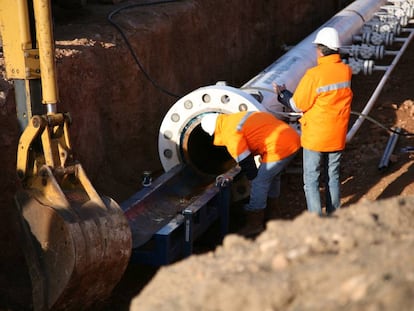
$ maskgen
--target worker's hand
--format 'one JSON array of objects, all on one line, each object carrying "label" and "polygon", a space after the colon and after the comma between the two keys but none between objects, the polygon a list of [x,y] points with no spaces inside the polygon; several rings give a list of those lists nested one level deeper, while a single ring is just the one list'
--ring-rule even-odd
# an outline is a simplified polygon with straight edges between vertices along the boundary
[{"label": "worker's hand", "polygon": [[286,90],[286,88],[285,84],[279,85],[274,82],[272,84],[274,91],[277,95],[281,95],[279,94],[284,90]]}]

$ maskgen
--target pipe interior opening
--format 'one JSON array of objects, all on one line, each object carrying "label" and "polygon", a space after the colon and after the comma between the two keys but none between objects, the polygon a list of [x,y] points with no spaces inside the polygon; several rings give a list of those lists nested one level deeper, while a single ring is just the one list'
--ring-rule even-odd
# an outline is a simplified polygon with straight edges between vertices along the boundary
[{"label": "pipe interior opening", "polygon": [[186,131],[183,141],[182,150],[186,163],[193,167],[198,172],[202,174],[213,175],[218,175],[227,171],[236,165],[235,160],[230,155],[224,146],[213,146],[213,137],[206,133],[201,127],[199,121]]}]

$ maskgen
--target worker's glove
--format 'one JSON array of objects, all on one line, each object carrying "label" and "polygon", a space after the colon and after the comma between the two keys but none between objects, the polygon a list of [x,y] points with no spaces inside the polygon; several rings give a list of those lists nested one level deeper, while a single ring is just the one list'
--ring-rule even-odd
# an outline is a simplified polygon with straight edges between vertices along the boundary
[{"label": "worker's glove", "polygon": [[290,100],[293,95],[293,93],[286,89],[285,89],[281,91],[280,92],[278,95],[278,101],[284,106],[292,110],[293,110],[290,104]]},{"label": "worker's glove", "polygon": [[241,171],[245,174],[248,180],[253,180],[257,175],[258,171],[253,155],[250,154],[248,157],[239,162],[239,166],[241,167]]}]

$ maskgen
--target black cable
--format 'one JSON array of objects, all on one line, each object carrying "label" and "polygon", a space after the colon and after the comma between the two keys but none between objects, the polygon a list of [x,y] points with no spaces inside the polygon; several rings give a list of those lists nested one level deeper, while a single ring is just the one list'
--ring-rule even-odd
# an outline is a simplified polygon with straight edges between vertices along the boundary
[{"label": "black cable", "polygon": [[162,87],[155,81],[151,77],[144,68],[139,60],[128,39],[126,35],[120,26],[113,20],[113,16],[117,14],[123,10],[130,9],[134,7],[140,7],[145,6],[162,4],[166,3],[179,2],[179,0],[168,0],[164,1],[159,1],[147,3],[133,4],[124,6],[117,9],[108,14],[107,19],[118,31],[121,35],[125,42],[136,63],[144,75],[152,84],[156,88],[169,95],[173,97],[178,98],[182,97],[182,96],[175,94],[167,90]]},{"label": "black cable", "polygon": [[388,127],[384,125],[378,121],[371,117],[365,114],[359,113],[360,112],[351,111],[351,114],[355,115],[360,116],[375,124],[384,129],[390,132],[397,134],[401,136],[409,137],[414,136],[414,133],[404,132],[400,132],[390,127]]}]

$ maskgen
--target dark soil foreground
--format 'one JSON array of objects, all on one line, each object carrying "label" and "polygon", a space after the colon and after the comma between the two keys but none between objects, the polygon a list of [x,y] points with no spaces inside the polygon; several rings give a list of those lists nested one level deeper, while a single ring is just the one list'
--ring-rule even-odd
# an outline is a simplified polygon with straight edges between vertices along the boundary
[{"label": "dark soil foreground", "polygon": [[[283,193],[278,218],[268,223],[266,231],[255,240],[248,240],[235,234],[228,235],[222,244],[215,249],[159,270],[131,264],[111,297],[95,309],[127,310],[132,300],[132,310],[411,310],[414,303],[414,198],[414,154],[409,152],[401,152],[401,148],[414,145],[412,137],[400,137],[390,163],[386,169],[379,170],[378,165],[386,146],[390,132],[367,120],[348,146],[344,156],[342,174],[343,208],[331,218],[320,218],[306,213],[300,174],[289,173],[284,176]],[[342,1],[239,1],[178,1],[165,5],[137,7],[120,12],[112,17],[121,27],[143,67],[138,67],[121,35],[107,20],[108,14],[121,6],[91,3],[85,9],[72,11],[55,7],[58,81],[60,94],[59,111],[71,111],[74,121],[71,128],[72,144],[76,154],[98,191],[122,202],[139,189],[142,170],[161,172],[157,148],[158,129],[168,108],[182,95],[202,86],[222,80],[239,87],[283,54],[282,46],[297,42],[335,13]],[[1,245],[0,310],[30,310],[30,281],[20,246],[17,216],[13,203],[13,195],[16,189],[15,166],[16,148],[20,134],[16,123],[12,84],[2,79],[0,83],[0,161],[2,168],[0,179],[0,241]],[[388,80],[370,115],[386,127],[401,127],[409,132],[414,133],[414,43],[412,43]],[[380,72],[368,77],[356,76],[353,82],[355,97],[352,110],[361,112],[381,77]],[[149,1],[132,1],[123,3],[145,3]]]}]

